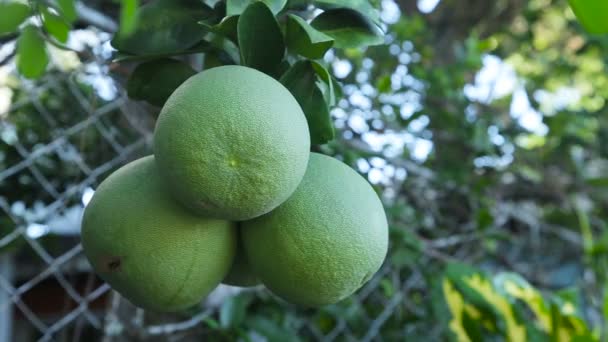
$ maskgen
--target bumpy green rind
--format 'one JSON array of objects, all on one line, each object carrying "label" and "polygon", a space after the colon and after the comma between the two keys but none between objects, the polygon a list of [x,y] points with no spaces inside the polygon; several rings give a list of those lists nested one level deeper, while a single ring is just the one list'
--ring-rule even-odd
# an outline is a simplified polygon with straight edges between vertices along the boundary
[{"label": "bumpy green rind", "polygon": [[142,308],[161,312],[178,311],[199,303],[225,277],[232,263],[236,246],[236,231],[234,225],[228,221],[201,218],[177,204],[163,189],[155,165],[153,156],[149,156],[133,162],[119,169],[102,182],[85,210],[82,225],[82,242],[85,254],[96,272],[117,291],[134,304]]},{"label": "bumpy green rind", "polygon": [[309,156],[310,138],[306,119],[296,100],[286,88],[274,79],[256,70],[241,66],[224,66],[213,68],[193,76],[176,89],[165,104],[158,119],[154,136],[155,157],[160,171],[176,198],[185,206],[204,216],[222,218],[236,221],[253,218],[268,212],[284,202],[293,192],[303,177]]},{"label": "bumpy green rind", "polygon": [[260,281],[253,271],[245,253],[242,243],[242,234],[239,226],[239,240],[237,244],[237,251],[231,268],[229,272],[222,282],[222,283],[233,286],[244,287],[249,287],[259,285]]},{"label": "bumpy green rind", "polygon": [[349,167],[337,160],[320,154],[312,153],[305,176],[295,192],[288,200],[272,212],[252,220],[243,222],[242,235],[246,253],[254,271],[269,290],[289,302],[306,306],[320,306],[335,303],[350,295],[367,282],[380,267],[386,255],[388,246],[388,229],[386,217],[381,201],[367,181]]}]

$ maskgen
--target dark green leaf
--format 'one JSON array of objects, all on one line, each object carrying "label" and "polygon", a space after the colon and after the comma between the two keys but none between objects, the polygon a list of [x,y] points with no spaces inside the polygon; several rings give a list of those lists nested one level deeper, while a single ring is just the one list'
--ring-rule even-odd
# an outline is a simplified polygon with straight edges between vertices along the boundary
[{"label": "dark green leaf", "polygon": [[302,108],[306,116],[310,130],[312,144],[322,144],[334,139],[334,131],[328,107],[322,93],[317,84],[317,74],[310,61],[299,61],[290,68],[280,79],[281,83],[286,86],[294,96]]},{"label": "dark green leaf", "polygon": [[60,9],[63,18],[69,23],[70,23],[74,22],[77,18],[77,14],[75,6],[74,0],[58,0],[59,9]]},{"label": "dark green leaf", "polygon": [[254,2],[243,12],[238,21],[238,40],[241,52],[241,64],[260,70],[268,74],[272,74],[276,69],[282,60],[285,50],[282,33],[276,20],[269,8],[263,2]]},{"label": "dark green leaf", "polygon": [[341,83],[334,77],[332,75],[332,82],[335,95],[336,99],[338,100],[344,97],[344,96]]},{"label": "dark green leaf", "polygon": [[239,327],[245,319],[246,315],[246,310],[251,300],[250,296],[240,295],[230,297],[230,298],[223,303],[220,309],[220,326],[223,328],[232,328]]},{"label": "dark green leaf", "polygon": [[219,66],[228,65],[232,65],[237,64],[232,58],[226,51],[214,50],[209,52],[205,53],[204,60],[204,69],[208,69]]},{"label": "dark green leaf", "polygon": [[43,25],[47,32],[60,42],[64,43],[67,42],[69,32],[70,28],[66,22],[60,17],[55,14],[51,13],[48,9],[44,8],[41,11],[43,19]]},{"label": "dark green leaf", "polygon": [[181,84],[192,75],[196,74],[196,71],[183,62],[172,59],[159,59],[145,62],[137,66],[131,75],[127,83],[127,91],[130,98],[137,100],[144,100],[156,106],[162,107],[168,98],[174,91]]},{"label": "dark green leaf", "polygon": [[12,1],[6,2],[0,2],[0,35],[17,31],[20,24],[31,14],[30,9],[27,5],[20,2]]},{"label": "dark green leaf", "polygon": [[482,230],[487,228],[494,222],[494,218],[491,212],[487,208],[483,208],[478,211],[476,220],[477,222],[477,228]]},{"label": "dark green leaf", "polygon": [[333,44],[333,38],[315,29],[304,20],[296,15],[289,14],[286,29],[286,42],[289,49],[298,54],[313,59],[317,59],[322,58],[325,53],[330,49]]},{"label": "dark green leaf", "polygon": [[202,25],[209,31],[220,35],[225,37],[229,39],[233,42],[238,44],[237,28],[239,16],[233,15],[234,16],[229,16],[222,19],[218,24],[214,25],[210,25],[205,22],[198,22]]},{"label": "dark green leaf", "polygon": [[287,60],[283,60],[279,65],[276,70],[275,75],[277,79],[281,79],[280,78],[291,66],[291,65]]},{"label": "dark green leaf", "polygon": [[315,71],[319,77],[324,83],[326,90],[324,93],[326,101],[329,106],[334,106],[336,102],[336,99],[334,91],[334,85],[331,79],[331,75],[330,75],[328,70],[322,65],[315,61],[311,61],[312,65]]},{"label": "dark green leaf", "polygon": [[202,40],[206,28],[197,23],[208,16],[213,14],[213,10],[198,0],[156,0],[141,6],[137,12],[137,19],[135,27],[131,34],[120,33],[112,39],[112,44],[117,50],[131,54],[138,55],[173,54],[186,50]]},{"label": "dark green leaf", "polygon": [[378,23],[380,22],[379,17],[379,11],[371,5],[368,0],[314,0],[313,2],[315,6],[325,9],[348,8],[355,10],[371,19],[373,22]]},{"label": "dark green leaf", "polygon": [[46,69],[48,62],[48,56],[45,47],[45,43],[38,30],[34,25],[27,25],[22,31],[17,42],[16,62],[18,71],[24,76],[28,78],[37,78],[41,76]]},{"label": "dark green leaf", "polygon": [[379,27],[373,23],[360,13],[354,10],[348,9],[332,9],[324,12],[315,18],[311,23],[313,27],[327,34],[335,39],[334,47],[343,48],[355,48],[373,45],[378,45],[384,42],[383,34]]},{"label": "dark green leaf", "polygon": [[477,319],[473,318],[470,314],[463,310],[462,319],[462,325],[470,341],[483,341],[483,335],[481,329],[481,325],[478,317]]},{"label": "dark green leaf", "polygon": [[209,43],[205,41],[201,41],[194,46],[182,51],[167,53],[148,54],[140,55],[136,55],[125,53],[118,52],[115,57],[112,61],[115,62],[138,61],[143,61],[175,56],[192,54],[197,53],[205,52],[213,50],[213,47]]},{"label": "dark green leaf", "polygon": [[608,187],[608,178],[591,178],[586,180],[587,184],[588,184],[595,187]]},{"label": "dark green leaf", "polygon": [[288,0],[286,6],[286,8],[291,9],[305,10],[307,7],[312,1],[310,0]]},{"label": "dark green leaf", "polygon": [[255,2],[259,1],[265,3],[269,7],[273,14],[278,14],[285,6],[288,0],[227,0],[226,7],[226,15],[230,16],[233,15],[238,15],[242,14],[249,5]]},{"label": "dark green leaf", "polygon": [[388,93],[392,90],[391,85],[391,76],[389,75],[385,75],[383,76],[378,78],[376,82],[376,87],[380,93]]},{"label": "dark green leaf", "polygon": [[137,19],[136,12],[139,5],[139,0],[121,0],[120,30],[120,34],[124,35],[128,35],[132,33],[135,28]]}]

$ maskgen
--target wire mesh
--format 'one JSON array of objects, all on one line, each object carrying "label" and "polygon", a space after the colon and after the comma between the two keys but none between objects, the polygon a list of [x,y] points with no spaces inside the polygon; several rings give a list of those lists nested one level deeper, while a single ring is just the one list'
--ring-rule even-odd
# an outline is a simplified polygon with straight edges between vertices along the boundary
[{"label": "wire mesh", "polygon": [[[160,315],[147,313],[130,305],[92,272],[84,256],[79,237],[81,215],[96,186],[111,172],[126,163],[151,152],[151,136],[155,112],[128,99],[117,81],[111,84],[116,88],[113,97],[105,98],[82,78],[87,72],[87,64],[79,69],[69,72],[50,72],[41,81],[33,83],[23,80],[7,113],[2,114],[0,128],[0,341],[80,341],[179,340],[200,339],[206,332],[217,328],[205,323],[209,318],[217,317],[225,300],[244,291],[260,295],[267,293],[258,288],[242,290],[222,285],[210,295],[198,309],[185,315]],[[305,339],[327,341],[359,340],[364,341],[378,340],[384,326],[396,315],[427,315],[407,298],[423,288],[425,282],[422,275],[414,270],[396,269],[386,266],[339,311],[301,310],[275,300],[281,309],[297,312],[298,320],[290,323]],[[391,293],[383,293],[381,280],[390,279]],[[412,329],[417,329],[415,325],[403,327],[403,334]],[[250,340],[265,340],[254,333]],[[94,60],[99,66],[104,61]]]},{"label": "wire mesh", "polygon": [[[71,330],[76,341],[85,330],[104,330],[105,299],[111,289],[92,274],[84,258],[78,236],[80,218],[87,197],[103,177],[121,165],[149,151],[150,127],[145,127],[137,118],[138,114],[148,115],[127,102],[122,93],[110,101],[101,101],[94,92],[84,95],[74,73],[52,73],[38,84],[25,84],[0,124],[3,164],[0,173],[2,225],[0,240],[1,257],[4,261],[0,273],[0,310],[4,324],[3,340],[33,340],[48,341],[63,338],[66,331]],[[83,149],[82,139],[90,139],[94,131],[96,149]],[[69,119],[57,114],[57,104],[49,106],[49,101],[64,101],[59,107],[69,113]],[[74,106],[70,108],[60,106],[68,103]]]}]

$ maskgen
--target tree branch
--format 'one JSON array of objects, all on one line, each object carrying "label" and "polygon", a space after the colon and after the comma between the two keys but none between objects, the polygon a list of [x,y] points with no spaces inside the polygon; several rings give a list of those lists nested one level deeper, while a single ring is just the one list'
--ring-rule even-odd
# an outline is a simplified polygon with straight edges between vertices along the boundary
[{"label": "tree branch", "polygon": [[77,2],[76,7],[79,19],[106,32],[113,33],[118,30],[118,25],[116,21],[110,17],[88,6],[82,2]]}]

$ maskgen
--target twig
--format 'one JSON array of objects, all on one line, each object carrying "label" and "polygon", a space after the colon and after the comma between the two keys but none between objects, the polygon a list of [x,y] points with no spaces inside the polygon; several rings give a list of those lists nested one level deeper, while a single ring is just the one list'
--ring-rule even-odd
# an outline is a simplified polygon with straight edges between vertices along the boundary
[{"label": "twig", "polygon": [[366,143],[360,140],[350,139],[348,140],[341,140],[341,142],[350,147],[360,151],[371,155],[375,155],[385,159],[394,165],[402,167],[411,173],[423,178],[429,179],[433,179],[435,175],[433,171],[414,162],[407,160],[399,158],[387,158],[383,153],[372,150],[370,146]]},{"label": "twig", "polygon": [[110,33],[115,33],[118,29],[118,25],[115,20],[108,16],[86,5],[82,2],[76,2],[76,7],[79,19],[87,23],[103,30]]}]

